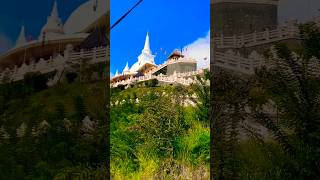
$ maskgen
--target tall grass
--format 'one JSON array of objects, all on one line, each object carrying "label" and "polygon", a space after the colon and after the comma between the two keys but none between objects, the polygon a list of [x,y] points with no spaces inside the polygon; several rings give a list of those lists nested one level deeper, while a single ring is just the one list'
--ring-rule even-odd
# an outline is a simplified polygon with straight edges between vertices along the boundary
[{"label": "tall grass", "polygon": [[[122,91],[112,93],[111,98],[114,105],[116,101],[123,102],[112,106],[111,111],[111,173],[112,179],[151,179],[155,178],[178,179],[209,179],[209,160],[210,134],[207,122],[202,122],[196,119],[196,108],[191,106],[185,107],[178,104],[174,99],[174,87],[163,87],[141,88],[132,88]],[[134,102],[136,98],[140,99],[139,103]]]}]

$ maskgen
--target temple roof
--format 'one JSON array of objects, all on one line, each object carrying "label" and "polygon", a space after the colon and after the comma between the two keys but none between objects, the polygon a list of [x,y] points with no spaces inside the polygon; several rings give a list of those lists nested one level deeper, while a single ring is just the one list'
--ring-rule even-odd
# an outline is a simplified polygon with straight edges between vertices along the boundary
[{"label": "temple roof", "polygon": [[180,51],[176,49],[177,50],[175,50],[169,55],[168,59],[171,59],[177,57],[178,58],[182,57],[183,59],[184,56]]}]

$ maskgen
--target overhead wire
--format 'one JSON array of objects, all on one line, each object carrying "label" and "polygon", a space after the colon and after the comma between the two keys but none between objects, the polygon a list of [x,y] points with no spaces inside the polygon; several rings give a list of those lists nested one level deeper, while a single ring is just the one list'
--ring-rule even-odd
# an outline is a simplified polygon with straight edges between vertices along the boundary
[{"label": "overhead wire", "polygon": [[142,0],[140,0],[128,11],[119,19],[110,27],[110,31],[112,29],[119,24],[122,20],[128,16],[131,12],[132,11],[140,4],[144,1]]}]

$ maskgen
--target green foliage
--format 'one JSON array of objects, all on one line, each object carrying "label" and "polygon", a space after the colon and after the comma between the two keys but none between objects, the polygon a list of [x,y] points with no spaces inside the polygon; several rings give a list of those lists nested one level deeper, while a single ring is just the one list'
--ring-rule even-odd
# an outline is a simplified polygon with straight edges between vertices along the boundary
[{"label": "green foliage", "polygon": [[[263,88],[268,95],[269,99],[275,103],[280,115],[278,121],[281,123],[276,123],[265,114],[261,108],[255,108],[256,118],[259,122],[268,128],[273,134],[285,153],[289,155],[292,160],[291,169],[286,169],[292,177],[307,178],[320,177],[320,167],[317,162],[320,158],[319,147],[320,130],[318,121],[320,117],[319,107],[320,108],[318,101],[320,86],[318,78],[311,73],[310,69],[314,64],[309,63],[311,60],[303,58],[295,60],[286,46],[283,45],[276,47],[278,59],[280,65],[267,70],[261,70],[257,75],[257,80],[261,83]],[[306,47],[306,50],[307,54],[311,52]],[[286,129],[290,129],[290,131],[286,131]],[[315,49],[317,46],[313,46]]]},{"label": "green foliage", "polygon": [[158,83],[158,80],[156,79],[153,79],[149,80],[145,82],[147,87],[156,87]]},{"label": "green foliage", "polygon": [[36,92],[43,91],[41,90],[47,89],[47,80],[49,75],[41,75],[39,71],[38,73],[28,73],[24,75],[24,80],[25,84],[30,86],[31,88],[32,86],[33,91]]},{"label": "green foliage", "polygon": [[313,56],[318,58],[319,60],[320,58],[320,51],[319,53],[320,45],[320,33],[319,29],[316,24],[317,23],[311,22],[308,23],[300,25],[300,32],[301,36],[304,40],[303,41],[303,48],[302,50],[304,54],[307,58],[311,58]]},{"label": "green foliage", "polygon": [[152,143],[151,147],[152,147],[151,151],[156,151],[156,154],[160,157],[169,157],[173,155],[173,145],[175,138],[181,134],[183,130],[182,123],[182,114],[178,113],[177,104],[173,104],[171,98],[165,97],[164,96],[156,97],[155,98],[156,94],[150,94],[142,100],[143,106],[145,106],[145,110],[143,114],[139,118],[138,122],[141,127],[141,137],[144,142]]},{"label": "green foliage", "polygon": [[74,99],[74,103],[75,113],[76,111],[75,115],[76,119],[80,122],[83,120],[87,113],[87,112],[84,100],[83,99],[81,96],[76,96]]},{"label": "green foliage", "polygon": [[196,108],[192,106],[185,107],[183,104],[188,93],[193,90],[180,86],[161,86],[159,87],[147,87],[131,88],[121,91],[113,89],[111,93],[111,123],[111,171],[112,179],[170,178],[186,178],[195,173],[196,175],[196,170],[205,167],[205,172],[208,172],[209,160],[209,146],[210,138],[208,126],[208,122],[199,122],[195,116]]},{"label": "green foliage", "polygon": [[67,74],[65,75],[67,83],[71,83],[75,81],[78,76],[77,73],[71,72],[67,72],[69,73],[65,73]]},{"label": "green foliage", "polygon": [[273,142],[267,142],[263,144],[258,143],[253,140],[247,140],[242,142],[241,142],[237,148],[236,157],[238,160],[238,165],[242,168],[238,168],[238,175],[239,179],[263,179],[267,180],[272,179],[290,179],[284,169],[288,168],[288,163],[291,160],[281,151],[281,147],[277,144]]},{"label": "green foliage", "polygon": [[[320,90],[319,71],[319,60],[311,57],[319,57],[320,48],[319,43],[320,32],[313,22],[300,26],[303,41],[301,49],[295,49],[296,55],[288,48],[287,44],[277,43],[267,56],[270,64],[257,70],[255,76],[249,77],[222,71],[213,72],[213,93],[211,101],[213,109],[212,113],[213,141],[212,151],[213,157],[213,175],[217,179],[320,179],[320,169],[319,162],[320,158],[319,149],[320,129],[319,125],[320,113],[319,94]],[[266,128],[268,132],[260,133],[256,130]]]},{"label": "green foliage", "polygon": [[[19,82],[1,86],[0,99],[5,99],[0,116],[0,127],[4,128],[11,138],[5,141],[0,136],[0,179],[60,179],[68,177],[61,175],[66,172],[75,172],[80,169],[81,172],[86,172],[86,174],[80,177],[87,179],[104,179],[106,170],[105,164],[107,153],[104,139],[105,133],[99,128],[95,128],[90,134],[90,136],[83,136],[80,131],[82,123],[82,117],[87,115],[100,121],[105,120],[105,112],[104,108],[96,108],[101,101],[104,91],[104,81],[87,84],[81,84],[77,83],[61,85],[45,90],[38,92],[29,91],[26,93],[22,90],[31,87],[23,82]],[[17,137],[17,130],[23,122],[26,124],[25,134],[21,137]],[[47,122],[47,125],[40,126],[43,122]],[[15,87],[16,90],[12,91]]]},{"label": "green foliage", "polygon": [[[194,92],[196,96],[196,100],[193,101],[196,103],[196,107],[197,111],[195,113],[197,117],[197,119],[201,121],[208,122],[209,120],[209,115],[210,97],[210,85],[209,87],[206,83],[206,79],[202,79],[198,76],[197,78],[198,82],[197,84],[193,84],[192,86],[193,92]],[[207,75],[206,76],[207,78]]]}]

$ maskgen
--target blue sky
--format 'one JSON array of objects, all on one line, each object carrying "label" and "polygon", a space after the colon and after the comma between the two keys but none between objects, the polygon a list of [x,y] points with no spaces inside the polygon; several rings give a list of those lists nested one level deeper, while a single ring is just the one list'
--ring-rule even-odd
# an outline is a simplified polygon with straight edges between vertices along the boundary
[{"label": "blue sky", "polygon": [[[33,38],[37,38],[43,25],[46,23],[47,19],[51,12],[54,0],[29,0],[25,1],[19,0],[8,0],[1,3],[0,9],[0,53],[13,46],[19,34],[22,23],[25,25],[26,33],[27,36],[32,36]],[[65,22],[71,13],[79,6],[88,0],[57,0],[59,14],[62,21]]]},{"label": "blue sky", "polygon": [[[166,57],[164,53],[160,51],[161,48],[166,49],[167,55],[170,53],[176,48],[181,48],[195,41],[199,38],[207,36],[210,26],[210,0],[144,0],[134,11],[111,31],[111,50],[110,54],[111,58],[111,73],[115,73],[116,69],[118,69],[120,73],[122,71],[127,61],[128,61],[130,66],[137,61],[137,57],[143,48],[146,34],[149,30],[151,49],[153,53],[157,55],[155,59],[156,64],[163,63]],[[111,10],[111,25],[118,19],[139,0],[111,0],[110,4]]]},{"label": "blue sky", "polygon": [[[161,48],[165,49],[169,54],[173,49],[184,47],[191,44],[195,50],[206,48],[206,54],[209,46],[208,36],[209,24],[209,0],[144,0],[144,2],[116,27],[111,32],[111,72],[115,72],[116,69],[122,70],[128,60],[130,66],[135,62],[143,47],[146,32],[150,31],[151,49],[157,55],[156,60],[157,64],[162,63],[165,58],[164,54],[159,52]],[[30,0],[26,1],[16,0],[3,1],[0,7],[0,54],[13,46],[18,36],[22,24],[25,25],[27,36],[38,37],[40,31],[51,11],[53,0]],[[279,21],[282,22],[286,20],[298,18],[303,21],[315,16],[319,16],[320,0],[281,0],[279,6]],[[111,24],[113,23],[134,4],[139,0],[111,0]],[[88,0],[57,0],[59,13],[63,23],[76,8]]]}]

